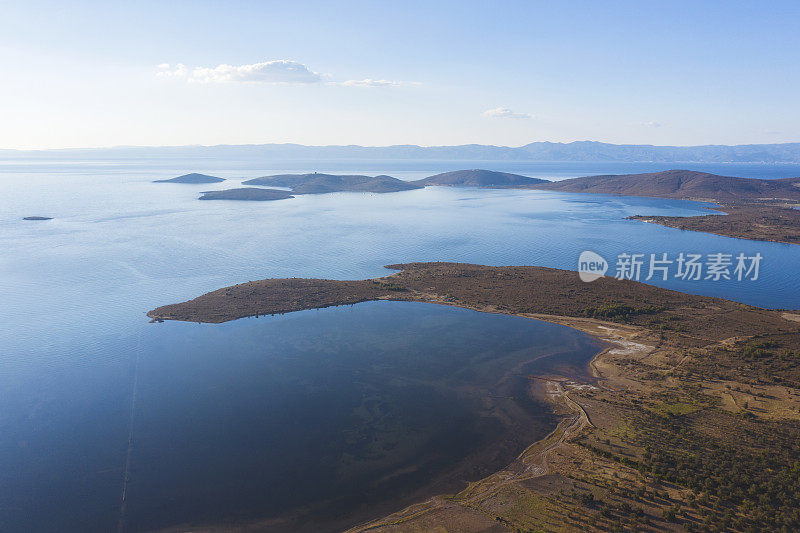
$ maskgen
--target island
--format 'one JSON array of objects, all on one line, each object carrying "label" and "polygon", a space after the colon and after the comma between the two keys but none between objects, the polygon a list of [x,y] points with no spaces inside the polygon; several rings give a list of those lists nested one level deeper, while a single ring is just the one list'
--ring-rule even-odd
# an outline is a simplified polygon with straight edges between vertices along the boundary
[{"label": "island", "polygon": [[356,175],[337,175],[318,173],[310,173],[306,174],[290,174],[267,176],[252,179],[242,182],[246,185],[271,186],[286,187],[296,194],[318,194],[336,192],[359,192],[388,193],[418,189],[422,189],[421,185],[401,180],[387,175],[372,176]]},{"label": "island", "polygon": [[575,193],[607,194],[693,200],[718,203],[714,213],[705,216],[681,217],[638,215],[629,218],[681,229],[711,233],[738,238],[800,244],[800,211],[794,208],[800,203],[800,178],[762,179],[730,177],[686,170],[671,170],[662,172],[625,175],[607,175],[583,177],[535,185],[536,189]]},{"label": "island", "polygon": [[602,175],[574,178],[537,185],[538,189],[577,193],[607,194],[693,200],[715,202],[800,202],[800,178],[764,179],[731,177],[687,170],[677,169],[653,173],[618,175]]},{"label": "island", "polygon": [[466,187],[495,188],[524,188],[541,183],[548,183],[550,181],[514,174],[481,169],[472,169],[470,170],[460,170],[442,173],[418,180],[413,183],[425,186],[443,186]]},{"label": "island", "polygon": [[269,279],[239,284],[208,293],[186,302],[162,306],[147,313],[153,321],[173,320],[218,323],[241,318],[377,300],[416,301],[520,316],[564,325],[589,333],[609,346],[589,363],[594,379],[580,383],[568,376],[530,376],[531,390],[540,390],[562,420],[549,436],[521,451],[515,462],[489,477],[471,480],[460,493],[438,496],[353,528],[352,531],[442,531],[616,530],[656,531],[686,529],[777,530],[800,519],[800,311],[762,309],[717,298],[689,295],[632,281],[601,278],[591,283],[580,282],[576,272],[532,266],[498,267],[452,263],[411,263],[388,266],[400,272],[381,278],[347,281],[316,279]]},{"label": "island", "polygon": [[152,183],[169,183],[192,184],[199,184],[218,183],[226,180],[223,178],[197,173],[190,173],[169,179],[156,180]]},{"label": "island", "polygon": [[239,188],[215,191],[206,191],[198,198],[201,200],[225,200],[248,201],[271,201],[284,199],[295,198],[292,194],[286,191],[274,189],[268,189],[249,187],[251,188]]},{"label": "island", "polygon": [[52,217],[40,216],[27,216],[22,218],[24,219],[22,220],[31,221],[41,221],[52,220]]}]

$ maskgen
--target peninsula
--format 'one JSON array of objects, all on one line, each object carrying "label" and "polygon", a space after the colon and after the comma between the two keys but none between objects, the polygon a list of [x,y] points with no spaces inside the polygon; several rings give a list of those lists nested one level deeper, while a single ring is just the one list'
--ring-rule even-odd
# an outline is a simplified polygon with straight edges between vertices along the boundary
[{"label": "peninsula", "polygon": [[627,218],[684,230],[711,233],[723,236],[765,241],[800,244],[800,210],[794,208],[769,205],[741,205],[731,204],[712,209],[718,213],[690,217],[635,215]]},{"label": "peninsula", "polygon": [[526,448],[511,465],[486,478],[473,480],[459,493],[434,497],[388,516],[354,527],[352,531],[484,531],[620,529],[655,531],[699,528],[749,530],[792,528],[800,525],[800,476],[796,475],[800,457],[800,312],[759,309],[717,298],[694,296],[630,281],[602,278],[592,283],[580,283],[575,272],[538,267],[493,267],[452,263],[414,263],[388,266],[401,272],[382,278],[356,281],[313,279],[272,279],[250,282],[214,291],[187,302],[160,307],[147,314],[154,320],[180,320],[217,323],[253,315],[279,313],[381,299],[425,302],[521,316],[567,325],[595,336],[610,346],[590,363],[597,381],[578,384],[566,378],[530,376],[531,384],[543,382],[553,408],[563,420],[547,438]]}]

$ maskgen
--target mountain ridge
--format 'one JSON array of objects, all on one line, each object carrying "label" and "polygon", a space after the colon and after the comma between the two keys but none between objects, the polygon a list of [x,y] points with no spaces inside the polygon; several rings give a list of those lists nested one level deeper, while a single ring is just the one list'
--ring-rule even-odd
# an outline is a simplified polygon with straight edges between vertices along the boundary
[{"label": "mountain ridge", "polygon": [[0,158],[54,159],[73,158],[203,158],[218,157],[241,158],[266,158],[276,160],[313,159],[474,160],[576,162],[729,163],[800,163],[800,143],[678,146],[639,144],[614,144],[595,141],[577,141],[566,143],[542,141],[515,147],[474,144],[443,146],[422,146],[409,144],[385,146],[336,145],[312,146],[291,143],[269,144],[162,146],[158,147],[124,146],[97,148],[41,150],[18,150],[0,149]]}]

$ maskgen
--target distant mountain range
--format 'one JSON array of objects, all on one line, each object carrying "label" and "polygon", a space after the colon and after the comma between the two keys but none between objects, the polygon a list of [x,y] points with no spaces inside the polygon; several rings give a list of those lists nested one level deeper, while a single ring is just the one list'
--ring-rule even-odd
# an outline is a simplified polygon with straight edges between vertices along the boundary
[{"label": "distant mountain range", "polygon": [[367,147],[354,145],[340,146],[309,146],[294,144],[141,147],[123,147],[32,151],[0,150],[0,159],[69,159],[210,158],[288,160],[318,159],[323,160],[470,160],[608,162],[716,163],[731,162],[776,163],[800,163],[800,143],[735,145],[711,145],[684,147],[678,146],[620,145],[589,141],[567,143],[535,142],[519,147],[508,147],[474,144],[454,146],[434,146],[400,145],[380,147]]}]

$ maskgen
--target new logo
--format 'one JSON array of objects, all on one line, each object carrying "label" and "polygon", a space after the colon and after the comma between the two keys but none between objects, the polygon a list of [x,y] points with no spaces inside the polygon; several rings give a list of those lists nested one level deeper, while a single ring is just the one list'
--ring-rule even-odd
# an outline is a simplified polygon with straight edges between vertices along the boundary
[{"label": "new logo", "polygon": [[578,273],[581,280],[585,282],[591,282],[599,278],[604,276],[608,269],[608,262],[600,255],[592,251],[586,250],[580,254],[578,262]]}]

